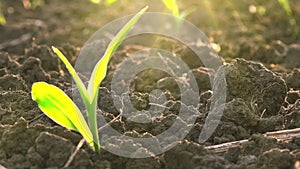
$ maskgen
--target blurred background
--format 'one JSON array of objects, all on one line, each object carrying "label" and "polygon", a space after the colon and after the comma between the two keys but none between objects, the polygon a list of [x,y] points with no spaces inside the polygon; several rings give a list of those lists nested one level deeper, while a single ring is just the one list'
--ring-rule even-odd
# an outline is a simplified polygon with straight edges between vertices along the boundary
[{"label": "blurred background", "polygon": [[[135,13],[143,7],[149,5],[149,11],[169,13],[186,19],[195,25],[205,33],[209,38],[214,47],[225,60],[229,60],[233,58],[239,57],[262,62],[270,68],[276,68],[277,63],[289,68],[299,67],[299,56],[294,56],[300,49],[296,48],[291,59],[286,64],[287,49],[292,45],[297,45],[300,41],[299,25],[300,21],[300,1],[296,0],[276,0],[272,1],[266,0],[158,0],[90,0],[15,0],[1,0],[0,23],[0,50],[14,54],[23,55],[26,48],[30,48],[34,44],[56,45],[57,46],[69,44],[75,47],[82,47],[88,38],[97,30],[111,21],[120,17]],[[172,3],[177,5],[172,7]]]}]

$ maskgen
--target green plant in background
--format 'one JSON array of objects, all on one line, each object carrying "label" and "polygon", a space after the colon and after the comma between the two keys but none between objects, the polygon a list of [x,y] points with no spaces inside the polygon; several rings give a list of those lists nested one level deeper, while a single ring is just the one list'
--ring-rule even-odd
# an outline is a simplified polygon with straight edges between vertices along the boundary
[{"label": "green plant in background", "polygon": [[87,88],[85,86],[82,81],[79,77],[75,70],[66,58],[56,47],[52,47],[53,51],[55,52],[65,65],[67,69],[73,78],[77,86],[86,109],[87,118],[89,119],[87,124],[82,114],[79,109],[71,99],[60,89],[53,85],[49,84],[45,82],[37,82],[33,84],[31,92],[33,101],[36,101],[40,109],[50,118],[54,121],[62,126],[80,133],[94,151],[100,151],[100,146],[98,133],[96,111],[97,107],[98,93],[98,89],[103,79],[105,78],[107,70],[107,66],[111,57],[125,37],[132,28],[143,14],[144,14],[148,7],[145,7],[139,12],[124,26],[110,43],[107,48],[102,58],[98,62],[94,68],[90,79]]},{"label": "green plant in background", "polygon": [[101,0],[90,0],[90,2],[97,4],[101,2]]},{"label": "green plant in background", "polygon": [[[184,19],[184,18],[195,10],[193,7],[190,8],[180,13],[179,10],[177,3],[177,0],[162,0],[162,1],[166,7],[166,8],[170,10],[174,16],[181,18],[179,19]],[[119,0],[104,0],[104,4],[107,6],[110,6],[118,1]],[[89,0],[93,3],[97,4],[101,3],[102,0]]]},{"label": "green plant in background", "polygon": [[[118,1],[116,0],[105,0],[104,2],[106,6],[110,6],[116,2]],[[102,0],[90,0],[92,3],[99,4],[101,1]]]},{"label": "green plant in background", "polygon": [[6,24],[6,20],[4,16],[2,10],[2,6],[0,1],[0,25],[5,25]]},{"label": "green plant in background", "polygon": [[288,0],[278,0],[278,1],[283,8],[289,20],[289,23],[291,27],[294,34],[298,34],[299,32],[299,28],[297,24],[296,20],[293,15],[290,5]]},{"label": "green plant in background", "polygon": [[170,10],[171,10],[173,15],[177,17],[179,17],[179,9],[177,3],[177,1],[175,0],[162,0],[166,7]]},{"label": "green plant in background", "polygon": [[[33,9],[37,8],[37,7],[42,5],[44,3],[40,0],[23,0],[22,3],[23,1],[23,5],[25,9]],[[4,25],[6,24],[6,20],[3,14],[1,2],[0,0],[0,25]]]}]

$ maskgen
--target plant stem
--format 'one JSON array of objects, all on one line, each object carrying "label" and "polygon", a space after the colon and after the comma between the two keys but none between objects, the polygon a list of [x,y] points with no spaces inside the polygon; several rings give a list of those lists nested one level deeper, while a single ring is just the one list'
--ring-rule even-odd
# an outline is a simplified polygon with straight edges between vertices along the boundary
[{"label": "plant stem", "polygon": [[87,108],[87,111],[88,123],[93,136],[93,138],[95,150],[97,152],[101,151],[100,150],[100,145],[98,133],[97,122],[97,113],[96,115],[97,109],[98,92],[98,89],[97,91],[94,98],[92,102],[89,106],[85,107]]}]

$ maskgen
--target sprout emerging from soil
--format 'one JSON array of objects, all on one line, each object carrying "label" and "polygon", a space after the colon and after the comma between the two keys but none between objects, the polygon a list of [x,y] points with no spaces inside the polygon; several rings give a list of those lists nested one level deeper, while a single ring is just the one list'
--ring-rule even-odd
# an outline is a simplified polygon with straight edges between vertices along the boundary
[{"label": "sprout emerging from soil", "polygon": [[79,132],[87,142],[91,148],[95,151],[100,152],[100,145],[98,133],[96,113],[97,105],[98,93],[98,89],[103,79],[105,78],[107,70],[107,66],[111,57],[125,37],[132,28],[140,18],[144,14],[148,7],[145,7],[139,12],[124,26],[110,43],[107,48],[102,58],[98,62],[94,68],[90,79],[87,88],[79,77],[75,70],[63,54],[56,47],[52,47],[53,51],[55,52],[65,65],[69,72],[73,78],[77,86],[86,109],[88,124],[85,120],[82,114],[79,109],[71,99],[60,89],[53,85],[49,84],[45,82],[37,82],[33,84],[31,93],[32,95],[32,99],[37,102],[39,107],[47,116],[60,125],[69,129]]}]

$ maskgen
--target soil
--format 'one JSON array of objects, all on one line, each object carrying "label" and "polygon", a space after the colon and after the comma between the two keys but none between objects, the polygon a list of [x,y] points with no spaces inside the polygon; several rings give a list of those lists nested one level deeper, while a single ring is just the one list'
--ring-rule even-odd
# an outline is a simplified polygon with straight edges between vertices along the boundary
[{"label": "soil", "polygon": [[[204,67],[202,63],[196,60],[193,53],[184,46],[164,37],[154,39],[156,46],[180,55],[189,67],[199,87],[200,98],[199,107],[200,113],[187,136],[173,148],[162,154],[141,159],[121,157],[102,149],[100,153],[95,153],[86,144],[81,148],[70,165],[64,168],[97,169],[139,169],[143,168],[172,169],[211,169],[215,168],[252,169],[283,169],[300,168],[300,138],[294,138],[289,142],[284,142],[271,138],[266,138],[261,134],[271,131],[300,128],[300,36],[290,24],[290,19],[277,1],[240,0],[224,1],[219,0],[205,1],[179,1],[180,11],[194,7],[195,11],[188,15],[186,19],[195,25],[207,35],[210,41],[219,48],[218,55],[222,58],[223,68],[226,78],[226,101],[219,107],[224,107],[224,112],[219,125],[211,137],[204,143],[198,143],[198,138],[205,121],[214,96],[210,82],[213,77],[215,84],[222,83],[219,71]],[[68,130],[56,124],[42,113],[30,96],[31,87],[34,82],[43,81],[56,85],[71,96],[72,92],[72,80],[65,67],[51,50],[51,45],[55,45],[67,56],[69,61],[74,65],[80,49],[91,35],[97,30],[114,19],[134,13],[146,5],[150,6],[150,11],[159,12],[169,12],[159,0],[148,1],[132,0],[119,1],[111,6],[106,6],[102,3],[97,5],[81,0],[68,1],[54,0],[39,0],[42,4],[34,8],[25,8],[23,2],[30,2],[25,0],[1,0],[2,10],[7,21],[6,25],[0,27],[0,165],[10,169],[58,169],[64,166],[81,139],[79,134]],[[180,102],[181,94],[179,88],[171,76],[158,70],[150,69],[137,75],[130,85],[131,91],[129,99],[137,110],[145,110],[149,108],[149,99],[168,99],[164,105],[168,110],[151,123],[142,124],[129,121],[124,118],[118,119],[110,124],[113,128],[127,136],[138,137],[153,137],[169,128],[179,116],[177,111],[184,105]],[[118,65],[132,52],[145,47],[152,41],[148,38],[144,45],[138,46],[127,41],[116,51],[109,65],[108,74],[99,90],[99,110],[108,122],[115,118],[119,113],[114,106],[110,85],[114,72],[118,70]],[[249,138],[247,143],[239,147],[231,148],[224,154],[215,154],[211,151],[206,150],[205,146],[212,145]],[[291,0],[290,4],[295,21],[300,25],[300,1]],[[116,139],[113,145],[116,149],[131,145],[131,140],[121,143]],[[152,89],[160,89],[165,94],[166,98],[151,94]],[[252,13],[248,10],[255,6],[257,11]]]}]

